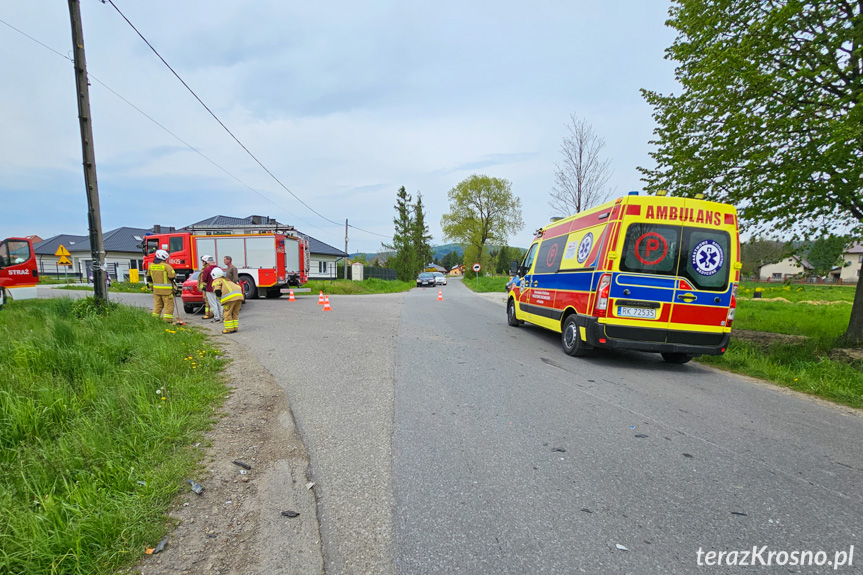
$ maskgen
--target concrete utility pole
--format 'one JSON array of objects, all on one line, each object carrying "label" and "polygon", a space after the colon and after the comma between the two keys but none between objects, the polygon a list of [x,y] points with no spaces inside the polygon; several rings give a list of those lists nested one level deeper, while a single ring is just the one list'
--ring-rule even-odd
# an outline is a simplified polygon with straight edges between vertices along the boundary
[{"label": "concrete utility pole", "polygon": [[89,237],[91,245],[92,268],[94,281],[94,294],[97,301],[107,302],[107,288],[104,261],[105,253],[102,234],[98,191],[89,100],[89,95],[80,7],[78,0],[68,0],[71,20],[78,108],[83,152],[83,160],[85,183],[87,189],[88,207]]},{"label": "concrete utility pole", "polygon": [[348,219],[346,219],[345,243],[345,252],[346,254],[344,270],[344,279],[348,279],[347,267],[349,259],[348,256]]}]

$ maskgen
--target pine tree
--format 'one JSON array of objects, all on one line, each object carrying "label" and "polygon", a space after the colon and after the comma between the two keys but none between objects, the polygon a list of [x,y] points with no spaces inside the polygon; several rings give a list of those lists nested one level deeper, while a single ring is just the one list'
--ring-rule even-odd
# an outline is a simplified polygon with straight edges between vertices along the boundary
[{"label": "pine tree", "polygon": [[432,252],[430,244],[432,237],[425,222],[425,216],[421,193],[418,193],[417,200],[413,210],[412,235],[412,245],[416,260],[416,273],[422,271],[432,260]]},{"label": "pine tree", "polygon": [[416,265],[417,257],[413,244],[414,223],[411,212],[411,197],[402,186],[397,193],[397,200],[395,205],[396,213],[394,220],[394,232],[392,244],[383,244],[384,249],[393,252],[387,263],[388,267],[396,270],[398,279],[404,281],[412,281],[416,275]]}]

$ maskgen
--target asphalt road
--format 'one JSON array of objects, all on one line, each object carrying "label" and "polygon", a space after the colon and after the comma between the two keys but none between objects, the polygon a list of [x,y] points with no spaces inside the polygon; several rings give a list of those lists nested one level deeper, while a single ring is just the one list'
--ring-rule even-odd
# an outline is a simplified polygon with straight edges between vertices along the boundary
[{"label": "asphalt road", "polygon": [[[436,289],[415,289],[403,295],[332,296],[333,312],[323,312],[315,297],[253,301],[242,308],[238,338],[283,385],[311,460],[327,574],[462,574],[605,573],[660,574],[681,573],[862,573],[863,567],[863,418],[860,413],[695,364],[674,367],[652,354],[597,352],[587,358],[572,358],[562,353],[557,335],[531,326],[507,327],[504,305],[478,296],[452,279],[438,302]],[[792,562],[794,552],[824,552],[825,563],[853,545],[857,548],[852,566],[779,566],[777,562]],[[703,567],[708,552],[751,551],[759,548],[754,567]],[[150,303],[134,294],[120,299]]]}]

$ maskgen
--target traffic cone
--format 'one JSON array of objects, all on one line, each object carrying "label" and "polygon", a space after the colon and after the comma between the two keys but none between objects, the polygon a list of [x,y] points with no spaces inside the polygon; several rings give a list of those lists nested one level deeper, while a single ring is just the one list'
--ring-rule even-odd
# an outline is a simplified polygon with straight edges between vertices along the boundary
[{"label": "traffic cone", "polygon": [[440,301],[442,301],[443,300],[442,289],[439,289],[439,292],[437,300]]},{"label": "traffic cone", "polygon": [[318,305],[323,305],[324,303],[324,296],[323,291],[320,291]]},{"label": "traffic cone", "polygon": [[325,298],[324,304],[323,311],[332,311],[329,300],[328,295]]},{"label": "traffic cone", "polygon": [[289,293],[289,297],[288,301],[292,302],[296,301],[293,290],[291,289]]}]

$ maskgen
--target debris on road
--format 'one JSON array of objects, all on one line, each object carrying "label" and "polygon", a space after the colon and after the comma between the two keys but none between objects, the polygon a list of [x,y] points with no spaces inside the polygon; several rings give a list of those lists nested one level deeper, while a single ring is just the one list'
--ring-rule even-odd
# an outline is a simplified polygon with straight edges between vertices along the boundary
[{"label": "debris on road", "polygon": [[646,438],[649,436],[646,434],[637,434],[633,437],[638,438]]},{"label": "debris on road", "polygon": [[619,550],[624,551],[629,551],[628,548],[620,544],[616,544],[616,548]]},{"label": "debris on road", "polygon": [[238,460],[234,460],[233,462],[234,464],[239,466],[246,470],[250,470],[252,467],[248,464]]},{"label": "debris on road", "polygon": [[306,485],[306,487],[307,489],[311,489],[315,486],[315,482],[308,482]]},{"label": "debris on road", "polygon": [[299,513],[291,510],[281,511],[281,515],[286,517],[293,518],[297,517],[301,514]]},{"label": "debris on road", "polygon": [[732,511],[730,512],[732,515],[743,516],[748,516],[748,514],[741,512]]},{"label": "debris on road", "polygon": [[587,508],[581,508],[581,511],[584,512],[591,514],[593,513],[593,511]]},{"label": "debris on road", "polygon": [[191,487],[192,491],[199,495],[201,495],[204,489],[202,485],[190,479],[185,480]]},{"label": "debris on road", "polygon": [[563,453],[567,451],[565,450],[567,449],[559,447],[555,447],[550,451],[555,452],[559,452]]}]

